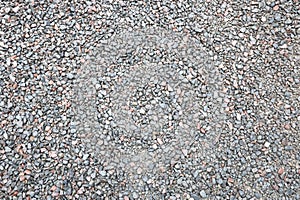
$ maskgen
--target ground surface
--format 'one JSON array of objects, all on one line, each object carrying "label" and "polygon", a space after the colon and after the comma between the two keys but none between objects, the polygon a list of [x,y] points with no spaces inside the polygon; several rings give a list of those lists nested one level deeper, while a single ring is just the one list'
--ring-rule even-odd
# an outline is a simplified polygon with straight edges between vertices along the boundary
[{"label": "ground surface", "polygon": [[17,2],[1,1],[0,8],[0,199],[7,199],[300,199],[300,49],[300,5],[299,1],[265,1],[257,2],[239,1],[160,1],[156,2],[104,1],[21,1]]}]

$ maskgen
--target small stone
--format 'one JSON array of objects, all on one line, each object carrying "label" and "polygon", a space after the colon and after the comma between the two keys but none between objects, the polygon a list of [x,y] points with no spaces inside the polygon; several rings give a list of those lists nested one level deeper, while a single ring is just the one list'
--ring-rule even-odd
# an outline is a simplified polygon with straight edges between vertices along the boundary
[{"label": "small stone", "polygon": [[15,83],[16,79],[12,74],[8,77],[10,78],[13,83],[14,81]]},{"label": "small stone", "polygon": [[259,170],[257,168],[253,168],[252,171],[254,173],[255,173]]},{"label": "small stone", "polygon": [[145,183],[148,181],[148,177],[147,176],[143,176],[142,179]]},{"label": "small stone", "polygon": [[273,8],[274,11],[277,11],[279,8],[278,4],[277,6],[276,4]]},{"label": "small stone", "polygon": [[194,75],[189,74],[185,77],[189,80],[192,80],[193,76]]},{"label": "small stone", "polygon": [[256,192],[255,193],[255,197],[258,199],[260,199],[262,196],[260,193]]},{"label": "small stone", "polygon": [[153,144],[152,147],[153,149],[157,149],[158,148],[157,144]]},{"label": "small stone", "polygon": [[137,174],[142,174],[143,171],[141,167],[140,166],[137,170]]},{"label": "small stone", "polygon": [[187,149],[182,149],[182,151],[185,157],[186,155],[187,157],[188,153]]},{"label": "small stone", "polygon": [[290,151],[294,149],[294,147],[290,145],[286,146],[285,145],[285,150]]},{"label": "small stone", "polygon": [[250,43],[253,45],[257,44],[256,43],[256,39],[254,37],[250,36]]},{"label": "small stone", "polygon": [[292,21],[289,17],[285,22],[285,24],[292,24]]},{"label": "small stone", "polygon": [[182,179],[180,178],[177,180],[177,184],[180,185],[181,185],[182,181]]},{"label": "small stone", "polygon": [[242,70],[243,69],[243,65],[238,65],[240,64],[236,65],[237,69]]},{"label": "small stone", "polygon": [[76,192],[79,194],[83,194],[85,190],[84,187],[82,187]]},{"label": "small stone", "polygon": [[55,191],[57,188],[56,184],[55,186],[54,184],[50,189],[50,191]]},{"label": "small stone", "polygon": [[220,185],[223,184],[223,180],[221,179],[217,179],[217,183]]},{"label": "small stone", "polygon": [[67,76],[67,78],[71,80],[74,79],[74,75],[72,73],[68,73]]},{"label": "small stone", "polygon": [[76,129],[72,129],[70,130],[71,134],[76,133]]},{"label": "small stone", "polygon": [[287,44],[283,44],[283,45],[279,47],[283,49],[284,49],[288,48]]},{"label": "small stone", "polygon": [[101,171],[99,172],[101,176],[106,176],[106,171]]},{"label": "small stone", "polygon": [[168,83],[168,91],[171,91],[169,92],[173,91],[173,89]]},{"label": "small stone", "polygon": [[264,146],[267,148],[271,145],[270,144],[269,142],[265,142]]},{"label": "small stone", "polygon": [[4,149],[6,153],[7,153],[11,152],[11,148],[6,146],[5,145]]},{"label": "small stone", "polygon": [[34,191],[30,191],[29,194],[32,198],[35,194],[35,192]]},{"label": "small stone", "polygon": [[47,136],[44,138],[49,141],[52,139],[51,135]]},{"label": "small stone", "polygon": [[242,114],[238,113],[236,115],[237,120],[240,121],[241,121],[241,115]]},{"label": "small stone", "polygon": [[241,197],[245,197],[245,194],[243,190],[240,190],[239,193]]},{"label": "small stone", "polygon": [[200,200],[200,197],[195,194],[191,194],[191,198],[194,200]]},{"label": "small stone", "polygon": [[85,160],[89,157],[89,154],[84,154],[82,159]]},{"label": "small stone", "polygon": [[47,132],[52,128],[50,126],[46,126],[45,129],[46,133]]},{"label": "small stone", "polygon": [[141,107],[140,112],[141,114],[145,114],[147,112],[142,108]]},{"label": "small stone", "polygon": [[276,21],[280,21],[281,19],[281,14],[277,13],[275,15],[275,19]]},{"label": "small stone", "polygon": [[234,181],[234,179],[230,177],[228,179],[228,183],[233,183]]},{"label": "small stone", "polygon": [[21,173],[19,177],[20,181],[22,181],[22,182],[26,179],[23,173]]},{"label": "small stone", "polygon": [[80,30],[80,24],[78,23],[76,23],[75,26],[77,30]]},{"label": "small stone", "polygon": [[57,156],[57,152],[55,151],[51,151],[50,150],[49,155],[51,158],[56,158]]},{"label": "small stone", "polygon": [[138,193],[134,192],[133,192],[132,196],[135,200],[136,199],[139,197]]},{"label": "small stone", "polygon": [[206,192],[203,190],[200,191],[200,195],[202,198],[206,198],[207,196]]},{"label": "small stone", "polygon": [[20,119],[19,122],[18,120],[16,124],[17,126],[17,127],[21,128],[23,125],[23,123]]},{"label": "small stone", "polygon": [[9,13],[11,9],[10,7],[5,7],[7,8],[4,8],[5,13]]},{"label": "small stone", "polygon": [[278,170],[278,174],[281,175],[284,173],[284,168],[282,167]]},{"label": "small stone", "polygon": [[17,6],[18,7],[15,7],[11,10],[16,13],[19,11],[19,7]]},{"label": "small stone", "polygon": [[194,179],[195,178],[199,175],[199,171],[197,169],[193,174]]},{"label": "small stone", "polygon": [[157,138],[157,141],[159,145],[162,145],[163,143],[163,141],[159,138]]}]

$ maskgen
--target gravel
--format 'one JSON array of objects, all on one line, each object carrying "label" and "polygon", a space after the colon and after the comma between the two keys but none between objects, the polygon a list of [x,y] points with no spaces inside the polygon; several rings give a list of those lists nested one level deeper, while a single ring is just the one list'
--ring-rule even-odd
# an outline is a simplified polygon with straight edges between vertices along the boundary
[{"label": "gravel", "polygon": [[298,1],[224,2],[212,0],[208,1],[161,1],[149,3],[142,1],[27,1],[2,1],[0,5],[0,199],[257,199],[300,199],[300,145],[299,112],[300,104],[300,51],[300,5]]}]

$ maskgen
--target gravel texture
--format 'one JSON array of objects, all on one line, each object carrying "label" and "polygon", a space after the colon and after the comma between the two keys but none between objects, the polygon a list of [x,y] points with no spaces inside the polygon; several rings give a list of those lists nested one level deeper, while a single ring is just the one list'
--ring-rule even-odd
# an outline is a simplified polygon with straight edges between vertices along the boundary
[{"label": "gravel texture", "polygon": [[0,199],[207,199],[300,199],[300,4],[298,0],[288,1],[189,1],[78,1],[24,1],[0,1],[0,194]]}]

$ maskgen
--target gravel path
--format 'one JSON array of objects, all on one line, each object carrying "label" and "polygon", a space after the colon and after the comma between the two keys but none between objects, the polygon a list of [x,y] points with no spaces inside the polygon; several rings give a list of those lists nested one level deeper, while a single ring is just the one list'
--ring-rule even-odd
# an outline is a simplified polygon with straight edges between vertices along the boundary
[{"label": "gravel path", "polygon": [[35,1],[26,0],[17,2],[9,1],[0,1],[0,199],[207,199],[300,199],[300,13],[300,3],[296,0],[291,1],[229,2],[209,0],[205,1],[159,1],[155,2],[139,1]]}]

